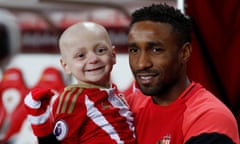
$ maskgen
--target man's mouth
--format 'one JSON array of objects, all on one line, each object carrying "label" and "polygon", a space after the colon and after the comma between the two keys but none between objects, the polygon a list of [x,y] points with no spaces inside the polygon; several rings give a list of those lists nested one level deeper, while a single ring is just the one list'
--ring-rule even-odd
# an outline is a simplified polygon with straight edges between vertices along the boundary
[{"label": "man's mouth", "polygon": [[150,84],[153,80],[154,76],[155,78],[157,74],[155,73],[143,73],[145,74],[141,73],[140,75],[140,73],[136,75],[138,77],[136,77],[139,81],[141,84]]}]

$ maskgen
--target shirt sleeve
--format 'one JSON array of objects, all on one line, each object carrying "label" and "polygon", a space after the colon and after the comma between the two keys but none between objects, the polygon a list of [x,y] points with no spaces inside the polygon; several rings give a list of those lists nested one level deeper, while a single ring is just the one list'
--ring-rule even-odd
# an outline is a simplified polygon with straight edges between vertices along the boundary
[{"label": "shirt sleeve", "polygon": [[38,144],[60,144],[59,140],[58,142],[55,136],[51,133],[50,135],[42,137],[38,137]]},{"label": "shirt sleeve", "polygon": [[214,98],[209,98],[206,100],[200,101],[197,103],[194,102],[190,104],[196,106],[189,106],[191,107],[190,111],[185,112],[185,121],[183,127],[183,132],[185,136],[184,139],[184,143],[189,144],[198,144],[202,143],[207,144],[215,144],[230,143],[228,144],[234,143],[239,144],[239,139],[238,128],[237,123],[235,118],[228,108],[223,104]]},{"label": "shirt sleeve", "polygon": [[192,137],[184,144],[236,144],[233,140],[226,135],[220,133],[216,133],[215,132],[211,133],[203,133],[197,136]]},{"label": "shirt sleeve", "polygon": [[58,140],[65,144],[79,144],[79,132],[86,116],[86,111],[83,103],[82,94],[82,89],[77,88],[75,89],[71,89],[70,91],[66,91],[60,96],[58,106],[56,110],[55,121],[54,134]]}]

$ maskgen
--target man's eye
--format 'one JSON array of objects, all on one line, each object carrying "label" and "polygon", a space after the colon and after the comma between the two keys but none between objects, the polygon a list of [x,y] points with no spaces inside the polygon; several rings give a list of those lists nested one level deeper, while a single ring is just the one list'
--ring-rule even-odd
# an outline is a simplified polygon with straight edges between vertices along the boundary
[{"label": "man's eye", "polygon": [[136,48],[128,48],[129,53],[137,53],[138,51],[138,49]]},{"label": "man's eye", "polygon": [[159,53],[164,50],[158,47],[154,47],[156,48],[152,48],[152,52],[155,53]]}]

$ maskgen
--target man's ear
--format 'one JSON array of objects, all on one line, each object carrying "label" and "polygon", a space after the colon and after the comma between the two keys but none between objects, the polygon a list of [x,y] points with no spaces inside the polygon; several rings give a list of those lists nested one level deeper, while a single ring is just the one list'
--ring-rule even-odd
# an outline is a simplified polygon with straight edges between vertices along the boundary
[{"label": "man's ear", "polygon": [[182,63],[187,63],[189,61],[192,51],[192,47],[190,43],[188,42],[186,42],[182,47],[180,50],[180,58]]},{"label": "man's ear", "polygon": [[66,64],[62,58],[60,58],[60,63],[64,70],[66,74],[71,74],[71,71],[69,69],[67,64]]}]

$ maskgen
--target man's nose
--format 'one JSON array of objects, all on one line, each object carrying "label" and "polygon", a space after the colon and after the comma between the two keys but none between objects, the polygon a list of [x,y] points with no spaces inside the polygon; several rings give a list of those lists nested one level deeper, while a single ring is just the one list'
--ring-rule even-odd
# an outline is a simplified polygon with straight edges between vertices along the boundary
[{"label": "man's nose", "polygon": [[145,52],[141,52],[139,55],[138,59],[136,60],[139,71],[140,70],[146,69],[152,67],[152,62],[150,56]]}]

